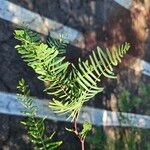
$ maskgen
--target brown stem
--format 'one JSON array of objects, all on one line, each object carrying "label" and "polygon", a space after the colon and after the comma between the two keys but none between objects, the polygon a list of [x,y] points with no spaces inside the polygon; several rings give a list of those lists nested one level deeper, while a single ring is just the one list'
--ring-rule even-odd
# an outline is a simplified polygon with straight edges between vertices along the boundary
[{"label": "brown stem", "polygon": [[79,133],[77,127],[77,117],[75,117],[74,122],[74,131],[75,135],[79,138],[81,144],[82,150],[85,150],[85,146],[84,141],[85,143],[85,138],[82,138]]},{"label": "brown stem", "polygon": [[82,150],[86,149],[85,148],[84,141],[86,140],[83,139],[81,140],[80,140],[82,148]]},{"label": "brown stem", "polygon": [[77,118],[75,118],[74,121],[74,131],[76,135],[79,135],[77,128]]}]

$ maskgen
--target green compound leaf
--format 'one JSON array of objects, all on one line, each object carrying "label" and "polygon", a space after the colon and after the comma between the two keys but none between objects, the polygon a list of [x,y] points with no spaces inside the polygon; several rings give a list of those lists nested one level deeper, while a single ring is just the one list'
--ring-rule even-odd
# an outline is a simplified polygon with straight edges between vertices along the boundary
[{"label": "green compound leaf", "polygon": [[52,139],[54,135],[54,133],[52,134],[48,137],[45,135],[45,126],[44,122],[46,118],[47,117],[41,118],[35,118],[36,116],[37,111],[38,111],[37,107],[33,105],[33,99],[29,97],[30,95],[30,90],[28,90],[28,86],[25,83],[24,79],[21,79],[19,82],[17,87],[19,91],[18,98],[18,99],[23,105],[26,109],[26,111],[24,111],[25,115],[26,113],[28,117],[25,121],[21,121],[22,124],[26,126],[28,131],[28,135],[30,140],[34,145],[36,150],[52,150],[58,148],[62,143],[62,141],[59,141],[53,142]]},{"label": "green compound leaf", "polygon": [[61,114],[68,114],[72,121],[76,116],[78,116],[81,109],[84,103],[88,101],[98,93],[103,92],[103,87],[99,87],[99,83],[102,75],[108,78],[112,78],[113,79],[117,77],[113,71],[113,67],[117,65],[121,62],[121,58],[126,54],[130,47],[130,43],[125,43],[115,49],[109,50],[103,50],[99,47],[97,47],[96,51],[92,53],[86,61],[81,61],[81,59],[78,60],[78,67],[76,67],[72,64],[66,60],[65,56],[61,55],[65,53],[67,44],[64,42],[62,38],[58,39],[49,38],[47,44],[45,44],[39,40],[39,36],[38,34],[28,30],[15,30],[15,38],[22,42],[21,44],[16,46],[18,53],[20,53],[24,61],[38,74],[38,78],[46,83],[48,80],[49,84],[45,91],[53,97],[49,104],[50,108],[55,112]]}]

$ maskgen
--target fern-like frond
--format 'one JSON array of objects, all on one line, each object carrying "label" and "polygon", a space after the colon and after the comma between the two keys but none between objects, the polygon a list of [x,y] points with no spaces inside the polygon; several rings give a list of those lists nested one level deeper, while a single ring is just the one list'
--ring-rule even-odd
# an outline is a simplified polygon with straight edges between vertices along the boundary
[{"label": "fern-like frond", "polygon": [[112,78],[116,78],[113,71],[113,67],[115,64],[115,66],[121,61],[121,57],[129,50],[130,46],[127,42],[116,49],[111,50],[113,51],[108,51],[108,49],[105,53],[101,48],[97,47],[97,51],[92,53],[92,55],[88,57],[90,58],[84,62],[83,62],[79,60],[79,70],[76,71],[76,81],[78,84],[78,89],[82,89],[82,95],[85,95],[84,101],[88,100],[89,99],[98,93],[103,91],[103,88],[98,86],[97,84],[100,80],[101,75],[104,75],[105,77]]},{"label": "fern-like frond", "polygon": [[65,41],[62,35],[61,35],[59,39],[54,39],[51,37],[49,37],[47,41],[48,45],[50,48],[55,47],[57,50],[58,48],[59,53],[61,54],[65,54],[66,52],[67,42],[65,42]]},{"label": "fern-like frond", "polygon": [[69,98],[67,92],[68,88],[67,90],[66,83],[68,83],[69,82],[66,77],[68,67],[70,63],[65,61],[65,57],[60,56],[59,49],[58,50],[55,44],[51,44],[51,46],[50,48],[47,44],[41,43],[39,40],[38,42],[33,40],[30,40],[36,35],[34,33],[25,31],[26,30],[16,30],[15,33],[15,38],[21,41],[22,42],[21,44],[16,46],[16,48],[21,55],[24,60],[29,66],[33,68],[38,75],[38,78],[43,81],[48,81],[50,82],[50,86],[46,89],[47,93],[53,95],[58,98],[61,99],[62,94],[66,100]]},{"label": "fern-like frond", "polygon": [[57,100],[52,100],[54,101],[50,102],[50,106],[55,112],[60,113],[70,113],[70,117],[73,119],[78,115],[81,108],[84,102],[88,101],[89,99],[93,97],[98,93],[103,91],[103,87],[98,87],[98,82],[100,82],[100,78],[103,74],[105,77],[112,78],[116,78],[113,71],[113,66],[116,66],[121,60],[121,59],[125,53],[129,50],[130,46],[130,44],[126,43],[115,49],[111,50],[112,51],[106,50],[106,52],[104,52],[101,48],[97,47],[97,51],[92,53],[92,55],[88,57],[90,58],[84,62],[79,59],[78,63],[79,65],[79,69],[76,69],[73,65],[73,81],[72,86],[74,87],[72,90],[74,95],[70,96],[73,97],[72,101],[68,102],[68,101],[64,103]]},{"label": "fern-like frond", "polygon": [[[128,43],[123,44],[117,48],[110,51],[107,48],[106,52],[99,47],[98,46],[96,52],[92,52],[92,53],[86,61],[81,61],[79,58],[78,64],[78,68],[66,61],[65,58],[61,55],[65,48],[65,43],[60,40],[49,39],[48,44],[44,44],[37,40],[36,35],[31,33],[24,30],[15,30],[15,38],[21,41],[21,45],[17,45],[16,47],[18,51],[22,56],[25,62],[26,61],[28,65],[32,67],[39,76],[37,77],[45,82],[49,80],[50,84],[45,90],[49,94],[53,95],[53,99],[50,103],[50,107],[56,112],[62,114],[68,113],[70,118],[74,119],[79,113],[83,103],[87,101],[98,93],[103,91],[103,87],[99,87],[98,84],[102,75],[106,77],[114,79],[116,77],[113,71],[113,67],[117,65],[121,60],[124,55],[130,49],[130,44]],[[73,68],[68,73],[68,67]],[[32,39],[33,36],[33,41]]]},{"label": "fern-like frond", "polygon": [[40,41],[40,37],[38,33],[30,31],[31,30],[25,29],[19,29],[14,31],[16,32],[14,34],[16,39],[25,43],[28,42],[26,43],[39,42]]},{"label": "fern-like frond", "polygon": [[28,89],[28,85],[26,85],[24,79],[21,79],[19,82],[17,87],[18,91],[17,98],[25,108],[27,110],[22,112],[24,113],[31,116],[35,116],[35,115],[37,111],[37,107],[35,106],[33,106],[33,100],[30,96],[29,98],[30,94],[30,90]]},{"label": "fern-like frond", "polygon": [[17,88],[19,90],[19,94],[17,94],[18,98],[18,100],[22,103],[26,110],[22,113],[24,113],[29,117],[26,120],[21,122],[23,124],[27,127],[28,133],[29,138],[30,140],[34,145],[36,150],[52,150],[58,148],[62,143],[62,141],[51,142],[54,135],[54,133],[48,137],[44,135],[45,130],[45,126],[44,124],[45,118],[42,119],[38,118],[38,119],[34,117],[36,117],[37,109],[38,108],[33,105],[33,99],[29,97],[30,95],[30,90],[29,90],[27,85],[26,85],[24,79],[20,80],[18,85]]},{"label": "fern-like frond", "polygon": [[129,43],[125,43],[123,44],[117,48],[115,49],[103,51],[100,47],[97,47],[97,51],[92,53],[92,54],[89,58],[89,60],[84,63],[86,64],[90,64],[89,67],[93,73],[94,70],[95,75],[99,77],[102,75],[106,76],[104,77],[112,78],[116,78],[116,76],[114,74],[113,70],[113,66],[117,66],[121,61],[122,57],[126,54],[130,47],[130,44]]}]

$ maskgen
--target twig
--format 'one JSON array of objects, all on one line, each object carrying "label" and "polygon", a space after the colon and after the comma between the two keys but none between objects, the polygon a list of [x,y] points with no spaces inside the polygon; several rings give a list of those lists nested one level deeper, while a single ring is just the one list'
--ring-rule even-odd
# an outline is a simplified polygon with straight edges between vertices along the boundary
[{"label": "twig", "polygon": [[81,144],[82,150],[85,150],[85,143],[84,145],[85,141],[85,138],[82,137],[78,131],[77,126],[77,117],[75,117],[74,122],[74,131],[73,131],[75,134],[79,139]]}]

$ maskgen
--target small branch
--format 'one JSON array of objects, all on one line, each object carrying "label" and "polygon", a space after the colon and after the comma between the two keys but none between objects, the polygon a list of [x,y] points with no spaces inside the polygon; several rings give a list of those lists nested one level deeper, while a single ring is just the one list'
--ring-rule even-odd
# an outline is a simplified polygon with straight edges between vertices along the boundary
[{"label": "small branch", "polygon": [[86,149],[85,148],[84,142],[85,140],[84,138],[81,142],[82,146],[81,144],[82,148],[82,150]]},{"label": "small branch", "polygon": [[75,117],[74,122],[74,131],[75,135],[79,138],[81,144],[82,150],[85,150],[85,143],[84,145],[85,141],[85,138],[81,137],[80,133],[78,132],[77,125],[77,117]]},{"label": "small branch", "polygon": [[74,122],[74,132],[79,138],[80,140],[79,133],[77,127],[77,117],[75,117]]}]

